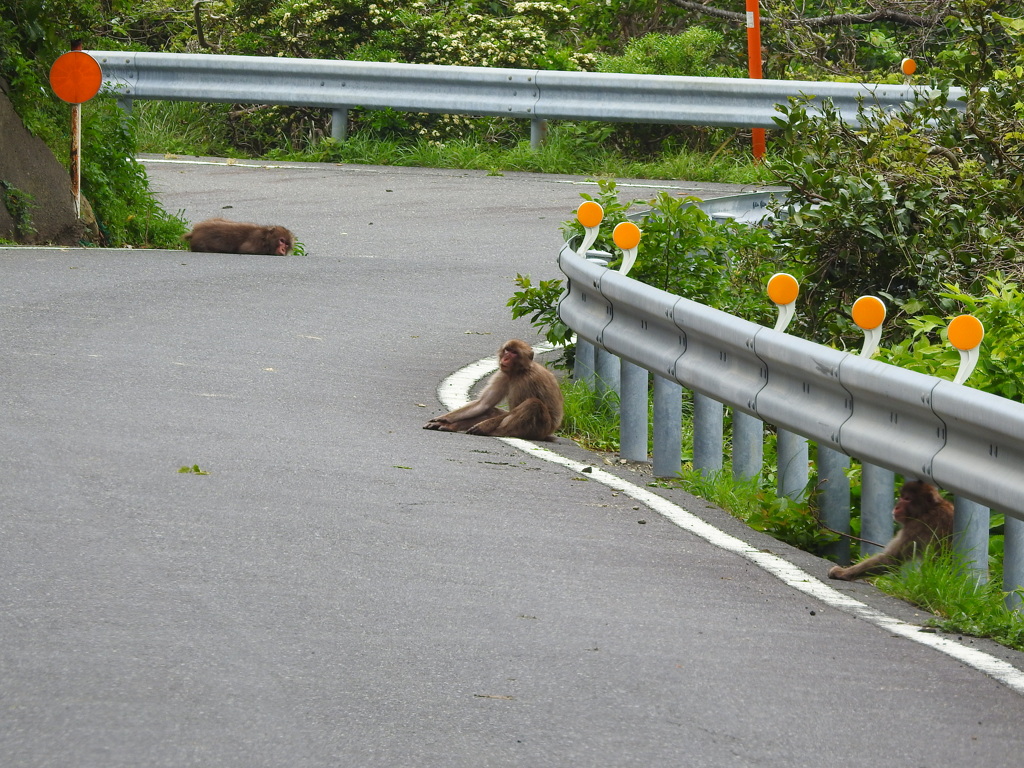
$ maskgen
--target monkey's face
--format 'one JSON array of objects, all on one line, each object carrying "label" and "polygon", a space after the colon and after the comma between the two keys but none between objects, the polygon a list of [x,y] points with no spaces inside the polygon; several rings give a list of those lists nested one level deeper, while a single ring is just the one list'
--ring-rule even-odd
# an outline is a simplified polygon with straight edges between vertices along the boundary
[{"label": "monkey's face", "polygon": [[502,349],[499,355],[499,368],[504,373],[510,373],[513,369],[517,369],[521,366],[519,354],[511,348],[507,347]]}]

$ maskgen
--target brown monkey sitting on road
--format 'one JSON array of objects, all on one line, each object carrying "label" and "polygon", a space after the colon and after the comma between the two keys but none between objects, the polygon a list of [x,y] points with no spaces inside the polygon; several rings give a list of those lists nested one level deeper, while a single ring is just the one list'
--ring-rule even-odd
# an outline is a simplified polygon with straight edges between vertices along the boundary
[{"label": "brown monkey sitting on road", "polygon": [[877,575],[918,555],[929,543],[938,542],[940,546],[947,546],[953,531],[953,505],[942,497],[935,487],[922,481],[914,480],[905,483],[893,511],[893,518],[902,526],[883,551],[849,567],[833,566],[828,573],[829,579],[852,580],[866,576]]},{"label": "brown monkey sitting on road", "polygon": [[[424,425],[425,429],[456,432],[465,431],[471,434],[512,437],[548,441],[561,425],[563,414],[563,398],[556,378],[546,367],[534,361],[534,350],[522,340],[510,340],[503,345],[498,353],[499,370],[494,373],[478,399],[445,415],[432,419]],[[509,411],[496,407],[506,399]]]},{"label": "brown monkey sitting on road", "polygon": [[288,254],[294,246],[294,237],[288,229],[280,226],[260,226],[255,224],[231,221],[221,218],[214,218],[196,224],[190,232],[181,238],[188,242],[191,250],[197,252],[279,255],[283,256]]}]

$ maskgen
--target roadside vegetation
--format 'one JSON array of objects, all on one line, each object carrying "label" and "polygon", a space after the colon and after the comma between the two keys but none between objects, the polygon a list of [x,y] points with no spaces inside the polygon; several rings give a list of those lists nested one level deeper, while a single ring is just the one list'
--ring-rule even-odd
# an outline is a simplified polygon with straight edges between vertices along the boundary
[{"label": "roadside vegetation", "polygon": [[[663,195],[651,201],[640,225],[644,235],[631,277],[769,326],[775,311],[763,292],[768,277],[778,270],[793,273],[802,284],[799,312],[790,332],[839,348],[858,347],[862,337],[849,315],[852,302],[864,293],[882,296],[890,309],[879,359],[921,372],[952,378],[960,355],[944,341],[944,330],[952,316],[969,311],[987,328],[982,354],[970,385],[1021,402],[1022,367],[1018,351],[1024,331],[1024,295],[1019,291],[1024,254],[1022,170],[1024,159],[1024,87],[1024,20],[999,16],[983,3],[964,3],[957,47],[937,53],[943,76],[935,81],[940,93],[951,84],[967,90],[966,113],[945,107],[944,95],[910,105],[897,116],[862,110],[860,128],[847,127],[833,113],[813,116],[797,101],[779,114],[775,144],[765,163],[775,181],[793,192],[776,206],[777,217],[763,227],[716,223],[685,201]],[[1006,608],[1002,586],[1002,516],[994,513],[990,538],[990,581],[980,586],[952,555],[925,559],[925,563],[874,580],[882,588],[936,613],[935,625],[949,631],[990,637],[1024,650],[1024,618]],[[817,525],[814,465],[805,503],[775,498],[774,439],[769,431],[764,472],[757,482],[734,483],[729,468],[708,478],[685,465],[680,481],[684,488],[733,512],[752,526],[809,551],[821,551],[836,536]],[[617,450],[614,393],[605,394],[591,407],[576,383],[567,393],[568,428],[597,449]],[[568,332],[543,305],[561,286],[549,281],[536,285],[523,275],[510,302],[514,314],[530,316],[552,341],[564,341]],[[603,232],[609,233],[631,208],[611,183],[603,183],[595,198],[606,210]],[[564,224],[567,239],[581,235],[583,229],[572,219]],[[589,417],[584,427],[577,427],[576,411],[581,402]],[[859,476],[855,468],[850,477],[854,499],[859,496]],[[615,253],[608,234],[594,246]],[[684,458],[691,439],[684,426]]]},{"label": "roadside vegetation", "polygon": [[[902,83],[899,62],[908,55],[920,63],[911,83],[934,86],[939,95],[890,116],[865,110],[860,127],[846,126],[833,113],[811,114],[799,100],[781,110],[763,163],[751,161],[749,132],[710,127],[555,122],[544,148],[532,150],[525,121],[354,109],[345,142],[332,141],[326,110],[234,104],[136,103],[129,119],[105,96],[83,110],[87,147],[82,183],[109,245],[174,247],[185,223],[155,202],[135,152],[183,154],[578,174],[603,180],[595,197],[606,210],[606,233],[631,207],[608,178],[637,177],[780,185],[792,190],[768,228],[716,224],[679,198],[663,195],[651,201],[634,277],[758,322],[771,323],[763,285],[774,271],[792,272],[802,283],[800,312],[790,332],[838,347],[860,344],[848,308],[861,293],[879,294],[890,307],[881,359],[921,371],[948,376],[957,357],[941,336],[948,317],[968,310],[984,321],[988,336],[971,385],[1020,401],[1022,374],[1018,351],[1024,341],[1024,230],[1024,7],[1004,0],[807,0],[761,0],[765,78]],[[53,60],[79,39],[86,49],[167,51],[653,74],[744,77],[747,61],[745,15],[735,2],[698,3],[687,0],[444,1],[440,0],[208,0],[175,8],[157,0],[7,0],[0,9],[0,79],[25,124],[63,159],[69,142],[66,107],[50,94],[46,75]],[[988,635],[1024,648],[1020,617],[1001,608],[1000,535],[992,535],[993,582],[980,588],[924,568],[877,582],[936,612],[947,629]],[[748,487],[684,472],[685,487],[734,511],[753,526],[813,551],[833,536],[816,525],[813,486],[806,505],[776,499],[770,472]],[[576,387],[568,395],[569,428],[598,450],[616,449],[614,394],[599,398]],[[510,304],[515,316],[527,316],[553,341],[567,338],[554,310],[561,282],[520,277]],[[945,88],[966,89],[966,113],[945,107]],[[567,238],[579,231],[567,221]]]}]

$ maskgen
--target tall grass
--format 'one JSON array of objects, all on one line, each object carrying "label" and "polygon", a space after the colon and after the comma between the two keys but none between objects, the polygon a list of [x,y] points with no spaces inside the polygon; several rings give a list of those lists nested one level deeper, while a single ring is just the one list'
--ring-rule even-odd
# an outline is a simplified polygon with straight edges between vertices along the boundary
[{"label": "tall grass", "polygon": [[232,156],[227,130],[229,105],[154,101],[141,100],[133,103],[133,115],[136,125],[135,134],[137,149],[141,152],[184,154],[206,156]]},{"label": "tall grass", "polygon": [[[268,152],[267,158],[283,160],[484,170],[495,173],[520,171],[625,178],[684,179],[692,181],[744,184],[771,183],[766,169],[740,150],[731,155],[720,152],[708,154],[676,148],[646,159],[631,158],[599,141],[607,132],[589,129],[589,124],[566,122],[554,123],[544,144],[535,150],[527,140],[498,142],[484,133],[468,138],[438,141],[421,137],[406,139],[377,138],[364,131],[355,131],[342,142],[326,139],[307,146],[293,146]],[[241,156],[230,144],[229,105],[136,101],[136,138],[139,151],[198,155]]]},{"label": "tall grass", "polygon": [[564,380],[562,386],[564,401],[564,416],[561,432],[591,450],[606,451],[616,451],[619,447],[619,397],[612,389],[599,393],[582,381],[570,381]]},{"label": "tall grass", "polygon": [[990,638],[1015,649],[1024,650],[1024,615],[1008,608],[997,568],[991,568],[993,578],[982,584],[954,551],[937,552],[934,548],[928,548],[921,559],[904,565],[901,569],[877,577],[873,583],[880,589],[935,614],[932,625],[948,632]]}]

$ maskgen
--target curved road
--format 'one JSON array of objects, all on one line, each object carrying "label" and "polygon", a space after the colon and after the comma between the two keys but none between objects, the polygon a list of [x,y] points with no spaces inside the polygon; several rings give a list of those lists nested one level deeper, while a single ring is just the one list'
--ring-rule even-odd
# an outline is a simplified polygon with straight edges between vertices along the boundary
[{"label": "curved road", "polygon": [[[825,562],[757,535],[706,503],[673,490],[650,488],[642,469],[611,465],[563,441],[551,447],[571,465],[555,464],[503,441],[421,430],[428,416],[444,411],[435,390],[449,374],[489,355],[508,337],[537,338],[505,308],[516,272],[555,278],[559,227],[593,186],[570,177],[308,164],[195,163],[149,158],[146,165],[163,202],[193,221],[215,216],[284,224],[294,230],[309,255],[285,258],[160,251],[0,249],[0,756],[13,767],[305,766],[759,766],[1020,766],[1024,699],[1016,686],[823,598]],[[598,482],[602,474],[573,471],[591,463],[748,543],[746,554],[719,547],[651,508],[661,503]],[[922,622],[915,610],[855,583],[840,594],[907,622]],[[763,549],[799,566],[810,595],[753,562]],[[736,189],[713,185],[636,183],[637,198],[663,188],[710,197]],[[1024,656],[980,640],[946,638],[1024,669]]]}]

